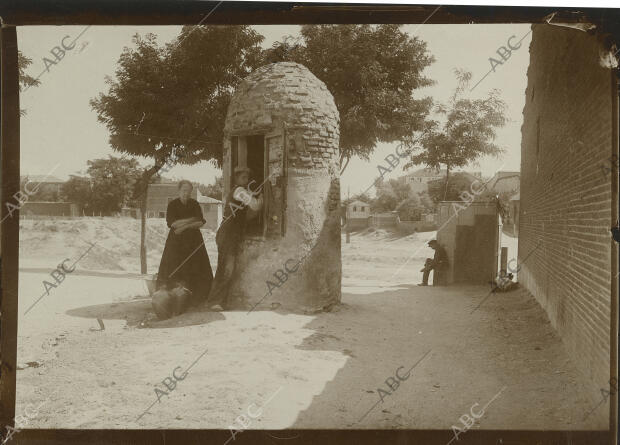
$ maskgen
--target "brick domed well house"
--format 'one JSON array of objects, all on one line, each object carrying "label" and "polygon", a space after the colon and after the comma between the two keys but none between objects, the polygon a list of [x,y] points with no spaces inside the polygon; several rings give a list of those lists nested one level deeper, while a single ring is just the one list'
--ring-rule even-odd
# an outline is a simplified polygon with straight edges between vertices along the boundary
[{"label": "brick domed well house", "polygon": [[256,70],[240,83],[229,105],[224,132],[223,176],[225,197],[232,187],[232,173],[237,165],[251,168],[250,188],[255,189],[262,184],[265,204],[258,218],[248,222],[241,252],[237,260],[234,284],[231,289],[230,303],[235,307],[278,308],[309,312],[327,310],[341,299],[339,148],[339,116],[333,97],[324,84],[305,67],[295,63],[284,62],[266,65]]}]

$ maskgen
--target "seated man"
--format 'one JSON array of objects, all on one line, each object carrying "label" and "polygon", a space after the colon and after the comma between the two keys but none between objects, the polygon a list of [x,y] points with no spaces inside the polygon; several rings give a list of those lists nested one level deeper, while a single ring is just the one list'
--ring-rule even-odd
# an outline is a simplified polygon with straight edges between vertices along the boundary
[{"label": "seated man", "polygon": [[448,259],[444,248],[435,240],[428,241],[428,246],[435,250],[434,259],[426,258],[425,265],[421,272],[423,272],[423,282],[417,285],[422,286],[427,286],[429,275],[431,270],[434,270],[434,280],[433,278],[434,285],[444,284],[444,273],[448,265]]}]

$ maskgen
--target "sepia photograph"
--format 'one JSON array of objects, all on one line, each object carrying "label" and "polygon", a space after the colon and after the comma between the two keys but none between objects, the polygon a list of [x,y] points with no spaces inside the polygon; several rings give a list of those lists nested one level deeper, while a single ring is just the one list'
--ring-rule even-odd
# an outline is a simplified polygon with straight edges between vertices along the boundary
[{"label": "sepia photograph", "polygon": [[[432,444],[473,443],[478,431],[613,432],[586,443],[614,443],[617,424],[618,126],[620,40],[618,11],[609,9],[606,23],[582,8],[540,14],[540,20],[510,19],[470,20],[441,5],[426,5],[411,23],[330,18],[270,24],[246,14],[241,23],[225,20],[226,2],[203,2],[199,21],[183,24],[31,24],[3,27],[2,36],[2,403],[3,413],[2,443],[18,443],[25,430],[224,430],[212,444],[229,445],[258,430],[265,443],[295,442],[308,430],[436,430]],[[531,439],[511,440],[497,432],[490,443],[510,445],[548,443]]]}]

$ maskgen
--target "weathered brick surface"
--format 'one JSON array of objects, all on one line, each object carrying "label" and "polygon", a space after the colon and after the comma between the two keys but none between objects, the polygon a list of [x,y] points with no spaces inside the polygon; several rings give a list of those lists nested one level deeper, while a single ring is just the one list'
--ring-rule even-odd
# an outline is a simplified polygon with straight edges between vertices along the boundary
[{"label": "weathered brick surface", "polygon": [[605,175],[601,166],[609,166],[608,158],[614,153],[612,141],[612,72],[599,64],[599,48],[595,37],[577,30],[545,25],[534,25],[522,130],[521,189],[521,206],[519,222],[519,262],[528,256],[518,276],[519,280],[536,298],[547,312],[551,322],[557,330],[574,362],[591,381],[593,393],[608,386],[610,375],[610,316],[612,271],[611,258],[615,251],[609,229],[612,225],[612,189],[611,175]]},{"label": "weathered brick surface", "polygon": [[289,163],[292,168],[311,169],[317,168],[332,169],[337,167],[339,151],[339,115],[332,96],[325,85],[302,65],[289,62],[283,62],[263,66],[251,74],[240,84],[229,106],[224,133],[228,135],[254,134],[261,130],[267,132],[286,124],[289,137]]},{"label": "weathered brick surface", "polygon": [[[324,84],[303,66],[295,63],[276,63],[261,67],[251,74],[240,84],[229,106],[224,132],[224,185],[228,188],[231,169],[231,136],[265,134],[269,153],[269,174],[274,173],[272,192],[276,199],[270,208],[273,212],[285,192],[286,196],[286,233],[280,238],[280,220],[270,218],[266,240],[249,239],[244,242],[243,253],[238,257],[236,283],[232,290],[236,306],[251,306],[261,300],[261,307],[281,307],[294,310],[315,311],[340,301],[341,296],[339,152],[339,115],[332,96]],[[304,255],[308,255],[297,271],[289,275],[287,281],[267,295],[267,280],[277,283],[274,273],[284,268],[287,260],[290,268]],[[287,147],[287,176],[282,176],[283,146]],[[286,127],[286,140],[279,136]],[[279,185],[286,181],[286,191]]]}]

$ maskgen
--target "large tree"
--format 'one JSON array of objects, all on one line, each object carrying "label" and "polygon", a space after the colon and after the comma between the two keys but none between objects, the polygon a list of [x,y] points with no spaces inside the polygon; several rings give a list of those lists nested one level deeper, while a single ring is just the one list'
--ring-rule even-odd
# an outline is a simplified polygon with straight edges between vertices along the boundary
[{"label": "large tree", "polygon": [[376,198],[372,201],[371,206],[372,210],[378,212],[384,212],[397,211],[401,219],[406,220],[418,219],[424,210],[424,206],[422,203],[418,193],[414,192],[405,176],[394,179],[390,179],[386,181],[381,179],[377,182],[376,191]]},{"label": "large tree", "polygon": [[87,171],[92,184],[92,196],[91,201],[95,212],[100,212],[101,214],[110,215],[120,212],[123,206],[132,198],[134,185],[139,179],[141,172],[138,163],[135,159],[128,159],[109,156],[108,159],[97,159],[87,161],[88,167]]},{"label": "large tree", "polygon": [[[471,176],[461,172],[455,172],[452,176],[447,186],[446,187],[447,178],[445,178],[434,180],[428,182],[428,194],[434,203],[438,203],[441,201],[457,201],[461,200],[460,195],[463,191],[471,192],[471,185],[474,180]],[[480,189],[479,185],[476,189]]]},{"label": "large tree", "polygon": [[304,25],[301,29],[301,38],[286,37],[265,52],[265,62],[274,62],[288,60],[303,64],[326,85],[334,97],[340,116],[340,164],[343,172],[353,155],[368,160],[377,143],[398,141],[421,129],[432,104],[431,98],[414,98],[415,91],[434,82],[422,75],[424,69],[434,61],[433,55],[428,54],[425,42],[402,31],[399,25]]},{"label": "large tree", "polygon": [[70,179],[63,184],[62,189],[63,200],[77,204],[85,215],[95,215],[95,209],[93,208],[92,191],[92,186],[91,181],[88,177],[84,177],[75,175],[70,175]]},{"label": "large tree", "polygon": [[430,168],[439,169],[444,165],[446,169],[446,180],[444,184],[443,200],[447,198],[451,169],[458,167],[464,167],[484,156],[498,156],[506,151],[494,143],[497,130],[506,124],[506,103],[501,99],[499,90],[493,90],[483,99],[473,99],[465,97],[472,74],[462,70],[455,70],[457,81],[457,87],[447,103],[435,105],[437,119],[427,120],[423,130],[410,136],[405,142],[412,151],[411,159],[404,167],[405,169],[422,164]]},{"label": "large tree", "polygon": [[82,208],[85,214],[95,215],[99,214],[106,215],[112,215],[118,213],[132,198],[134,185],[139,179],[141,171],[136,160],[110,156],[106,159],[87,160],[88,167],[87,172],[88,176],[84,177],[73,175],[63,186],[62,193],[65,200],[79,204]]},{"label": "large tree", "polygon": [[163,165],[178,163],[189,165],[205,160],[221,165],[224,120],[230,99],[238,82],[260,64],[261,49],[259,45],[263,38],[247,26],[185,26],[175,40],[164,46],[158,45],[155,34],[134,35],[134,48],[125,48],[119,59],[115,77],[105,79],[110,89],[91,101],[91,105],[110,132],[110,144],[115,151],[152,160],[153,166],[145,170],[136,185],[135,196],[141,203],[141,271],[146,274],[145,215],[148,185]]}]

